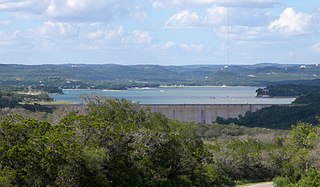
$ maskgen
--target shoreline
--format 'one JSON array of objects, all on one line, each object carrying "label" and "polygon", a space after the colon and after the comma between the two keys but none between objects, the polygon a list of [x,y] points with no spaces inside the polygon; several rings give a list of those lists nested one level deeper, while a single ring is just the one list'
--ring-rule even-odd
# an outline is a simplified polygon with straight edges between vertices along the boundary
[{"label": "shoreline", "polygon": [[267,98],[282,99],[287,99],[292,98],[293,99],[297,99],[297,97],[291,96],[270,96],[268,97],[256,96],[256,98]]},{"label": "shoreline", "polygon": [[221,88],[236,87],[253,87],[260,88],[257,86],[240,86],[242,85],[234,86],[225,85],[219,86],[212,86],[208,85],[204,86],[196,86],[180,85],[175,85],[171,86],[165,85],[161,85],[157,88],[199,88],[197,87],[202,88]]},{"label": "shoreline", "polygon": [[[220,88],[237,87],[250,87],[261,88],[259,86],[255,86],[245,85],[246,86],[239,85],[233,86],[235,85],[227,85],[217,86],[207,85],[203,86],[201,85],[197,86],[179,85],[159,85],[161,86],[153,87],[140,87],[137,89],[143,89],[147,88],[151,89],[160,88]],[[73,89],[67,88],[69,89],[63,89],[61,90],[70,91],[74,91],[91,90],[95,90],[112,91],[127,91],[129,89],[136,89],[136,87],[128,87],[127,90],[121,90],[109,89],[111,90],[105,89],[76,89],[78,88]]]}]

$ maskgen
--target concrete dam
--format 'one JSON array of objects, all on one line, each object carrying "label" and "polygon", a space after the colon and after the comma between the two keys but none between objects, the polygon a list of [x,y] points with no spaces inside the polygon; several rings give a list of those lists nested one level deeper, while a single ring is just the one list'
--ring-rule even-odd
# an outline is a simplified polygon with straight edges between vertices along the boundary
[{"label": "concrete dam", "polygon": [[148,105],[142,105],[147,107],[154,112],[158,112],[162,113],[169,118],[172,119],[188,122],[192,122],[205,123],[209,124],[215,121],[217,117],[228,118],[236,118],[240,115],[244,116],[246,112],[254,112],[263,108],[273,106],[270,104],[214,104],[152,104]]},{"label": "concrete dam", "polygon": [[[171,119],[187,122],[192,122],[205,123],[209,124],[216,121],[217,117],[228,118],[236,118],[240,115],[244,115],[248,112],[254,112],[263,108],[273,106],[272,104],[142,104],[141,106],[149,108],[153,112],[159,112],[163,114],[167,117]],[[85,108],[85,105],[81,104],[71,105],[74,111],[80,110]],[[45,105],[48,107],[53,108],[66,107],[65,105]],[[296,106],[298,105],[286,104],[278,105],[277,106]]]}]

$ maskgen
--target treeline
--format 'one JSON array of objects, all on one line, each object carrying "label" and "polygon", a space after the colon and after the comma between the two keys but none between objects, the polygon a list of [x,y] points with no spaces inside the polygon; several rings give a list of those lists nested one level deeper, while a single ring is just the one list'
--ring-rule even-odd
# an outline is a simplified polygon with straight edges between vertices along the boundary
[{"label": "treeline", "polygon": [[279,176],[273,179],[273,180],[277,187],[315,187],[320,186],[320,167],[319,163],[320,159],[319,156],[320,146],[319,142],[320,138],[320,128],[308,124],[300,123],[291,131],[289,136],[285,139],[283,143],[284,159],[279,163],[281,171]]},{"label": "treeline", "polygon": [[273,85],[270,85],[263,89],[259,88],[256,92],[258,97],[261,96],[267,95],[271,97],[294,97],[311,94],[314,93],[320,93],[320,86],[313,85],[293,84],[277,84]]},{"label": "treeline", "polygon": [[45,92],[40,92],[36,94],[21,93],[17,93],[9,91],[0,91],[0,108],[8,107],[13,108],[20,105],[19,102],[24,102],[29,103],[29,102],[46,101],[53,101],[53,99]]},{"label": "treeline", "polygon": [[300,96],[292,103],[298,105],[286,106],[278,106],[276,105],[269,107],[264,108],[255,112],[248,112],[243,116],[239,116],[239,118],[234,118],[224,119],[220,117],[216,118],[216,122],[222,124],[228,124],[233,123],[249,127],[259,127],[277,129],[290,129],[293,124],[300,122],[305,122],[310,123],[315,125],[319,122],[320,112],[320,107],[319,109],[320,101],[320,93],[315,93],[304,96]]},{"label": "treeline", "polygon": [[231,181],[227,177],[214,172],[216,171],[204,158],[204,145],[201,139],[190,126],[185,126],[178,122],[169,121],[163,115],[151,113],[137,105],[126,101],[110,100],[106,101],[100,100],[94,100],[88,104],[88,112],[82,115],[73,113],[69,114],[58,124],[51,124],[46,122],[29,119],[22,119],[11,117],[5,117],[0,124],[0,186],[7,186],[199,186],[203,185],[212,186],[230,185]]},{"label": "treeline", "polygon": [[[35,112],[39,111],[51,113],[52,109],[45,106],[40,105],[32,102],[43,101],[52,101],[53,99],[49,97],[50,96],[46,93],[41,93],[37,95],[19,94],[16,93],[12,91],[8,91],[4,90],[6,91],[0,91],[0,109],[5,108],[22,108],[31,111]],[[21,104],[21,102],[29,102],[27,103]],[[30,103],[32,104],[27,104]]]},{"label": "treeline", "polygon": [[23,92],[36,91],[50,93],[54,93],[63,94],[62,88],[61,88],[57,86],[39,85],[22,85],[18,86],[13,84],[1,84],[0,87],[1,91],[4,92]]},{"label": "treeline", "polygon": [[1,92],[0,90],[0,108],[3,108],[8,107],[13,108],[18,105],[18,100],[14,95],[11,91],[11,93],[9,92]]},{"label": "treeline", "polygon": [[306,95],[298,97],[293,103],[294,104],[302,104],[315,105],[319,105],[320,103],[320,92],[316,93],[313,93]]},{"label": "treeline", "polygon": [[52,93],[63,94],[63,92],[61,88],[57,86],[49,86],[40,85],[36,86],[31,86],[31,89],[35,91],[43,91],[48,93]]},{"label": "treeline", "polygon": [[231,186],[247,181],[263,181],[275,179],[276,184],[307,184],[315,187],[320,181],[319,176],[319,159],[316,153],[320,151],[319,140],[319,128],[306,124],[299,124],[291,132],[254,128],[249,128],[230,125],[205,125],[185,123],[169,120],[161,114],[153,113],[137,104],[124,100],[107,100],[98,97],[88,99],[88,109],[83,113],[69,113],[58,122],[54,123],[15,116],[2,116],[0,122],[0,186],[214,186],[218,187]]},{"label": "treeline", "polygon": [[[320,159],[318,154],[320,150],[320,128],[304,123],[295,124],[292,130],[286,133],[286,131],[275,131],[264,129],[248,129],[244,127],[240,127],[227,125],[226,127],[216,125],[206,126],[204,133],[218,129],[224,135],[214,138],[204,139],[206,148],[209,153],[207,158],[219,168],[224,175],[230,178],[234,181],[273,181],[277,187],[316,187],[320,186],[320,167],[319,163]],[[230,132],[240,132],[241,135],[234,135]],[[243,134],[244,130],[248,132]]]}]

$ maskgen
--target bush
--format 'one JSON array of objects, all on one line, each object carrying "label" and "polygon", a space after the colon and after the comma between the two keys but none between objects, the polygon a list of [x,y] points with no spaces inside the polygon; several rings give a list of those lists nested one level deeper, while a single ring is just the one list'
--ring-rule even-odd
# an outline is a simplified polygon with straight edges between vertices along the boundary
[{"label": "bush", "polygon": [[318,171],[314,169],[310,169],[307,173],[303,175],[301,179],[296,185],[296,186],[315,187],[319,187],[320,185],[320,171]]},{"label": "bush", "polygon": [[277,177],[273,179],[273,183],[274,183],[276,187],[285,187],[289,185],[290,184],[291,184],[288,178],[282,177]]},{"label": "bush", "polygon": [[160,114],[154,113],[138,105],[125,100],[112,99],[108,100],[98,98],[89,102],[87,112],[83,114],[70,113],[59,124],[53,125],[49,123],[30,119],[25,119],[11,116],[2,118],[0,122],[0,186],[108,186],[203,186],[202,179],[210,186],[221,186],[230,184],[230,179],[222,173],[220,168],[206,159],[203,142],[196,132],[193,125],[169,120]]}]

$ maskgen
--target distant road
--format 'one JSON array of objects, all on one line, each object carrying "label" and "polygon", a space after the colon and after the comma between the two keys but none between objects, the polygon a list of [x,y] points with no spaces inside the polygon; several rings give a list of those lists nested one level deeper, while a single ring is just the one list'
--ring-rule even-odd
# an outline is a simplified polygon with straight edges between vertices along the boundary
[{"label": "distant road", "polygon": [[266,183],[261,183],[248,186],[246,187],[274,187],[273,183],[272,182],[268,182]]}]

